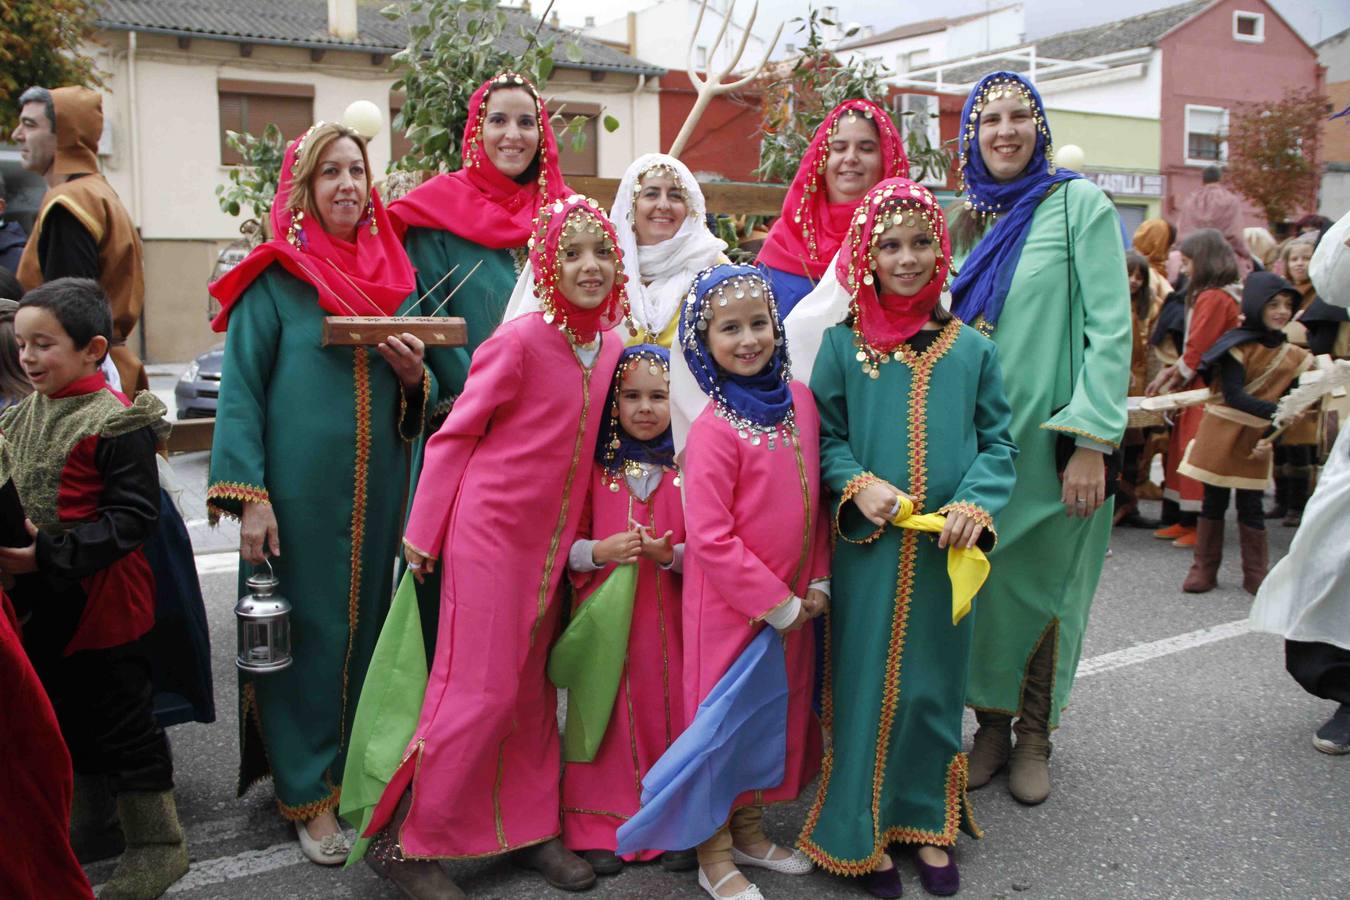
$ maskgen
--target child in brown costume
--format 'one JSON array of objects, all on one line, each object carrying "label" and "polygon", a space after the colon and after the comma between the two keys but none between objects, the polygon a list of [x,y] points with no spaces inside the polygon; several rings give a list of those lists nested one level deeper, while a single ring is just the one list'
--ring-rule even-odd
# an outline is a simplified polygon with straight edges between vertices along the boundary
[{"label": "child in brown costume", "polygon": [[1207,403],[1197,434],[1188,446],[1177,471],[1205,485],[1192,566],[1182,586],[1185,592],[1200,593],[1214,589],[1222,556],[1224,521],[1231,488],[1236,491],[1244,589],[1254,595],[1267,574],[1268,549],[1261,496],[1271,477],[1272,456],[1269,436],[1278,400],[1311,363],[1311,354],[1287,341],[1283,328],[1291,317],[1299,296],[1291,284],[1273,273],[1258,270],[1246,278],[1242,303],[1243,323],[1221,336],[1204,356],[1199,370],[1218,395]]}]

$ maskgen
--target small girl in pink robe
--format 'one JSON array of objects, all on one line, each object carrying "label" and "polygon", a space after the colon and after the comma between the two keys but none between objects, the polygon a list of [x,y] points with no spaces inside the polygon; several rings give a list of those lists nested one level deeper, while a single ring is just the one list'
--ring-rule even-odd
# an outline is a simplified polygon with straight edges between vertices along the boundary
[{"label": "small girl in pink robe", "polygon": [[687,372],[710,400],[689,428],[684,458],[687,546],[685,559],[684,652],[685,715],[691,720],[701,702],[763,627],[773,627],[782,632],[789,690],[784,780],[774,789],[749,792],[735,799],[729,823],[698,847],[699,884],[712,898],[754,900],[762,896],[736,866],[754,866],[788,874],[808,874],[813,866],[802,853],[773,845],[761,830],[762,805],[794,800],[820,770],[821,728],[811,705],[814,669],[814,644],[808,620],[823,613],[828,605],[829,527],[819,503],[819,418],[809,388],[791,378],[777,305],[759,269],[723,264],[701,272],[681,311],[679,342]]},{"label": "small girl in pink robe", "polygon": [[539,870],[550,884],[565,890],[584,890],[594,884],[594,872],[558,840],[560,745],[556,719],[556,692],[544,673],[559,614],[558,588],[582,513],[590,472],[589,463],[622,340],[608,330],[628,314],[614,229],[594,201],[575,195],[542,208],[529,246],[540,311],[504,323],[475,353],[465,388],[441,429],[430,440],[403,542],[409,567],[418,577],[442,565],[441,610],[434,658],[416,731],[372,818],[367,835],[385,827],[365,856],[374,868],[412,895],[460,896],[435,859],[482,857],[514,851],[517,864]]},{"label": "small girl in pink robe", "polygon": [[684,728],[681,593],[685,532],[680,472],[675,463],[669,409],[669,350],[652,344],[638,344],[623,351],[613,383],[608,414],[601,427],[587,511],[569,560],[581,605],[620,564],[637,563],[638,576],[628,651],[613,712],[594,760],[586,763],[566,763],[563,776],[563,839],[568,848],[583,854],[598,875],[617,874],[625,861],[661,859],[663,867],[672,870],[693,868],[693,852],[649,850],[619,858],[615,853],[617,829],[640,808],[641,780]]}]

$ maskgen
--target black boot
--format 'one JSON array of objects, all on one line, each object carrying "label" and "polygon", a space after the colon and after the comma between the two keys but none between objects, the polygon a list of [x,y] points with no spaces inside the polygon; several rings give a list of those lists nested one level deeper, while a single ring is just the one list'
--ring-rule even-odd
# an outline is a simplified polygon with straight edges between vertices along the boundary
[{"label": "black boot", "polygon": [[1288,512],[1288,505],[1287,501],[1289,480],[1285,470],[1286,466],[1277,466],[1274,470],[1274,506],[1264,513],[1265,519],[1279,519],[1285,517]]},{"label": "black boot", "polygon": [[79,862],[84,865],[121,855],[125,848],[125,839],[118,819],[115,799],[108,785],[106,776],[76,772],[74,776],[74,790],[69,838]]},{"label": "black boot", "polygon": [[1287,488],[1287,513],[1281,523],[1287,527],[1297,527],[1301,522],[1301,517],[1309,495],[1309,485],[1311,478],[1311,467],[1290,467]]}]

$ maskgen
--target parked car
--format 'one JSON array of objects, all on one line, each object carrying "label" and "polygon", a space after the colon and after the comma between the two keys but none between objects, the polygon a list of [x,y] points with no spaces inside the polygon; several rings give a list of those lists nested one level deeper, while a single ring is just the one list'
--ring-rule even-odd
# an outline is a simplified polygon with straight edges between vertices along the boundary
[{"label": "parked car", "polygon": [[211,418],[215,417],[224,355],[223,342],[197,357],[182,374],[175,386],[176,415],[178,419]]}]

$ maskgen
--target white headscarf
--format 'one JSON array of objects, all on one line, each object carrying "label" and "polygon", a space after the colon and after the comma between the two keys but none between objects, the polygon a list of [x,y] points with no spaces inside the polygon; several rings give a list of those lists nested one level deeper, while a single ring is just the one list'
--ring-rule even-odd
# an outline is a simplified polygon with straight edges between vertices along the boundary
[{"label": "white headscarf", "polygon": [[[633,324],[653,339],[664,332],[676,316],[694,278],[700,271],[716,263],[728,245],[708,230],[706,223],[706,202],[700,187],[690,170],[675,157],[650,152],[640,157],[628,166],[621,180],[611,211],[611,219],[615,227],[629,280],[628,285]],[[688,214],[674,236],[655,245],[639,246],[633,220],[634,208],[641,177],[654,167],[667,167],[675,172],[684,191]]]}]

